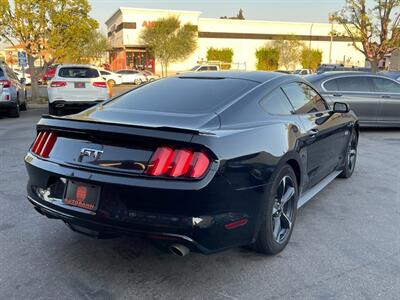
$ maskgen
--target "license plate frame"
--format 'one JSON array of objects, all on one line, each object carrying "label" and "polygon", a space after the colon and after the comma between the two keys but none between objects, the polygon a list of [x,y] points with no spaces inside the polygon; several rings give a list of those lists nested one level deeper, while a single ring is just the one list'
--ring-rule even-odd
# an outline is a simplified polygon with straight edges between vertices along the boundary
[{"label": "license plate frame", "polygon": [[73,207],[87,210],[93,212],[97,210],[99,206],[99,202],[101,191],[101,187],[97,185],[93,184],[84,183],[73,180],[68,180],[65,190],[63,200],[63,204]]}]

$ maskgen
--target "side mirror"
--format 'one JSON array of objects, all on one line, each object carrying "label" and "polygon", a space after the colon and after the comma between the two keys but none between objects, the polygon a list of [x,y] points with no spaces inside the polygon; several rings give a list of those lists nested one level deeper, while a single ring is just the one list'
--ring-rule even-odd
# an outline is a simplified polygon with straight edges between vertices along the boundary
[{"label": "side mirror", "polygon": [[333,112],[336,113],[348,113],[350,110],[349,106],[348,105],[348,104],[341,102],[335,102],[333,108]]},{"label": "side mirror", "polygon": [[21,78],[20,81],[21,84],[25,84],[26,80],[25,78]]}]

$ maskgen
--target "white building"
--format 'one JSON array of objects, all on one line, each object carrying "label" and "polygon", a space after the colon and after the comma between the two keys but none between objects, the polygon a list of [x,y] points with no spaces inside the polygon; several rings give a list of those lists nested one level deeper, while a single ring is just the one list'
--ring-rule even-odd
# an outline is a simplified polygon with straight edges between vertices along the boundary
[{"label": "white building", "polygon": [[153,9],[129,8],[120,7],[106,22],[108,33],[108,37],[113,49],[110,53],[110,66],[112,70],[128,68],[139,66],[160,71],[159,65],[141,42],[139,36],[142,28],[149,26],[159,18],[173,15],[178,16],[182,24],[189,23],[198,26],[198,46],[196,51],[184,61],[170,65],[169,70],[173,72],[177,71],[188,70],[200,61],[206,59],[207,49],[211,47],[218,48],[232,48],[234,52],[233,63],[241,63],[241,69],[245,65],[247,70],[256,70],[256,60],[255,53],[256,49],[274,40],[280,39],[286,35],[294,35],[307,46],[321,50],[323,54],[323,63],[343,63],[347,65],[364,66],[365,59],[362,54],[354,49],[349,38],[337,36],[330,37],[332,30],[339,32],[343,31],[340,26],[327,23],[305,23],[283,22],[205,18],[201,18],[201,11],[184,11]]}]

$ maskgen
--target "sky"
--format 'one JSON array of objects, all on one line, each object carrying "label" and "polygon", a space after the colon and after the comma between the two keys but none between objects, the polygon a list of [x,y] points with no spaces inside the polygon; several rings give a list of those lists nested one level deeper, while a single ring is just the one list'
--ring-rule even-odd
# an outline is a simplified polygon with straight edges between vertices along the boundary
[{"label": "sky", "polygon": [[345,0],[261,0],[240,1],[234,0],[202,0],[198,1],[190,0],[165,0],[147,1],[125,0],[89,0],[92,7],[92,11],[91,16],[98,20],[103,31],[105,31],[105,21],[120,7],[153,8],[184,10],[193,10],[202,12],[201,17],[208,17],[233,16],[237,14],[241,7],[244,11],[245,19],[278,21],[311,22],[327,22],[329,13],[339,10],[343,7]]}]

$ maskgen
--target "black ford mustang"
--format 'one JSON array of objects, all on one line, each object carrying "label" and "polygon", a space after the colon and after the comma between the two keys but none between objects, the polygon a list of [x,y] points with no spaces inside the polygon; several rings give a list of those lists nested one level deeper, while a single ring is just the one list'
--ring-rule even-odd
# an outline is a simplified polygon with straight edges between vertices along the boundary
[{"label": "black ford mustang", "polygon": [[352,175],[356,160],[358,136],[358,121],[345,103],[335,103],[331,108],[309,84],[296,76],[262,72],[214,72],[197,74],[185,74],[150,83],[75,115],[63,117],[43,116],[37,126],[37,137],[25,158],[26,165],[29,175],[28,198],[38,212],[50,218],[62,219],[72,230],[99,237],[113,235],[138,234],[162,243],[175,254],[184,255],[191,250],[210,253],[234,246],[249,245],[261,253],[276,254],[288,244],[298,209],[337,176],[346,178]]}]

